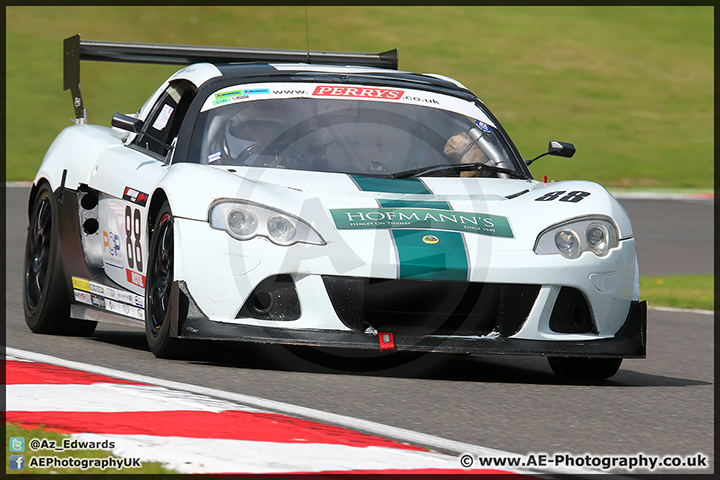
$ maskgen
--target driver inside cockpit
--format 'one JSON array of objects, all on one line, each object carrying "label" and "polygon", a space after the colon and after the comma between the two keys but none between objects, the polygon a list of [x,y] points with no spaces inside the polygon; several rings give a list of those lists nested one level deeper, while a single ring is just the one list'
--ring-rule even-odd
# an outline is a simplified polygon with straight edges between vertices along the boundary
[{"label": "driver inside cockpit", "polygon": [[252,145],[261,144],[283,143],[286,128],[283,121],[278,117],[259,117],[247,120],[241,112],[230,119],[226,127],[226,132],[225,139],[229,154],[235,159],[240,161],[245,160],[239,157],[243,156],[246,158],[252,153],[261,153],[251,151]]}]

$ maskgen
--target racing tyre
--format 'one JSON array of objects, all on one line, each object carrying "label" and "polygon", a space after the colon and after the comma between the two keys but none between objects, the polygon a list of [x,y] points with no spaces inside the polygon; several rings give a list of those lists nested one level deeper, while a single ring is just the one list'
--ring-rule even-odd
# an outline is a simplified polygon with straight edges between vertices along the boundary
[{"label": "racing tyre", "polygon": [[58,231],[58,206],[49,185],[42,184],[32,205],[25,252],[23,290],[23,301],[26,323],[34,333],[86,336],[92,334],[98,322],[70,319],[70,306],[59,248]]},{"label": "racing tyre", "polygon": [[548,359],[550,366],[554,373],[560,377],[573,380],[601,380],[609,378],[617,373],[622,363],[622,358],[582,358],[560,357],[549,357]]},{"label": "racing tyre", "polygon": [[156,357],[165,358],[176,358],[180,353],[179,340],[170,336],[170,309],[171,291],[173,280],[173,219],[169,204],[165,202],[157,215],[153,225],[149,253],[146,286],[146,314],[146,337],[149,348]]}]

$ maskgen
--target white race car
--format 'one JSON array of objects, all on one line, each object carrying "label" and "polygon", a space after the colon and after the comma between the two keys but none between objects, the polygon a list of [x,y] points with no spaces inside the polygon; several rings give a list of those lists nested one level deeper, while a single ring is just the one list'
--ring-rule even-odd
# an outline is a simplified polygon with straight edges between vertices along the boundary
[{"label": "white race car", "polygon": [[[639,301],[638,269],[632,228],[625,210],[602,186],[586,181],[537,182],[502,126],[482,102],[457,81],[442,76],[398,71],[396,50],[379,54],[310,52],[83,41],[77,36],[65,40],[65,89],[71,89],[77,120],[58,135],[41,164],[30,195],[24,285],[25,320],[33,332],[91,334],[98,320],[144,326],[151,351],[161,357],[178,355],[190,339],[225,340],[398,351],[546,355],[557,375],[604,379],[616,373],[623,358],[645,357],[646,303]],[[135,115],[114,114],[111,127],[88,125],[78,83],[80,59],[187,65],[162,84]],[[573,156],[574,146],[553,140],[545,154]]]}]

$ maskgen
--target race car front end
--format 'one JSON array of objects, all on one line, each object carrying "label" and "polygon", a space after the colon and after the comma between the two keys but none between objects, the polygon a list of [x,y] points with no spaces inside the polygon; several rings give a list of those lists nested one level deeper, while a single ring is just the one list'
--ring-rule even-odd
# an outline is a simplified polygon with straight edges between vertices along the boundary
[{"label": "race car front end", "polygon": [[[239,169],[236,195],[209,200],[205,219],[175,216],[175,274],[171,336],[182,338],[243,340],[256,342],[435,352],[511,354],[575,357],[625,358],[645,356],[645,304],[639,302],[634,238],[622,207],[599,186],[584,181],[550,186],[532,181],[443,178],[384,179],[338,174],[267,169],[250,182],[246,176],[250,170]],[[583,207],[577,202],[551,203],[536,199],[561,190],[586,193]]]}]

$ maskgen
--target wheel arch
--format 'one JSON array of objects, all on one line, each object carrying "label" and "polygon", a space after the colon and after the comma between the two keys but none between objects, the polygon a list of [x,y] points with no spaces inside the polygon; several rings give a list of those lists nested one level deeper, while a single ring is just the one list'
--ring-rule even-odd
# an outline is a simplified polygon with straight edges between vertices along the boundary
[{"label": "wheel arch", "polygon": [[153,232],[152,231],[158,213],[165,202],[169,202],[169,198],[166,192],[161,188],[157,188],[153,194],[148,208],[147,215],[147,221],[148,225],[147,238],[149,243]]},{"label": "wheel arch", "polygon": [[52,187],[50,184],[49,180],[43,177],[33,184],[30,191],[28,199],[27,209],[28,221],[32,220],[31,219],[32,213],[32,209],[35,201],[37,197],[38,192],[43,184],[47,184],[52,192]]}]

